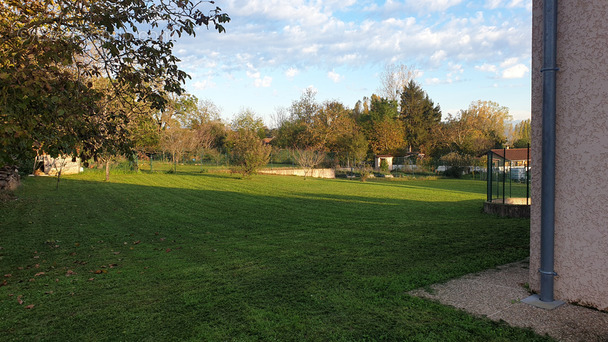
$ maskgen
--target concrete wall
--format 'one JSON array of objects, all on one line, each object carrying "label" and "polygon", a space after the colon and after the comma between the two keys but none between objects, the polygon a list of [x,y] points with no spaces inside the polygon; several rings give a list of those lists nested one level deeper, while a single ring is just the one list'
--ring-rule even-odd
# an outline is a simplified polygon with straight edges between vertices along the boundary
[{"label": "concrete wall", "polygon": [[261,174],[287,175],[294,176],[300,176],[304,177],[305,176],[315,178],[335,178],[335,171],[332,169],[312,169],[309,174],[305,174],[308,170],[303,169],[287,168],[285,169],[267,169],[259,170],[258,173]]},{"label": "concrete wall", "polygon": [[[588,305],[608,311],[608,94],[608,0],[559,0],[558,5],[558,66],[560,70],[557,75],[556,170],[555,270],[558,275],[555,279],[555,295],[557,299]],[[541,182],[542,76],[540,72],[542,65],[542,0],[533,0],[532,122],[532,192],[530,282],[532,289],[540,291],[540,278],[538,272],[540,265],[540,188]]]}]

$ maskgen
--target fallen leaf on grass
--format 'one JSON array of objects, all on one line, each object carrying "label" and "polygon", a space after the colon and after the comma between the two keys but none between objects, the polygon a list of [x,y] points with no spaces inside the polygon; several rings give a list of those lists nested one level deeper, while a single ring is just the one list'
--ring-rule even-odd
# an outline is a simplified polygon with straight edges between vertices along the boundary
[{"label": "fallen leaf on grass", "polygon": [[49,291],[45,292],[45,294],[52,294],[55,292],[53,291]]},{"label": "fallen leaf on grass", "polygon": [[164,241],[167,239],[165,238],[160,238],[160,241]]},{"label": "fallen leaf on grass", "polygon": [[166,253],[173,251],[169,248],[168,248],[164,251],[166,252],[168,252]]},{"label": "fallen leaf on grass", "polygon": [[77,274],[77,273],[71,270],[69,270],[67,271],[65,276],[68,277],[72,275]]},{"label": "fallen leaf on grass", "polygon": [[8,284],[7,280],[4,280],[1,284],[0,282],[0,287],[3,286],[9,285]]},{"label": "fallen leaf on grass", "polygon": [[34,264],[36,265],[33,267],[38,268],[40,267],[40,264]]},{"label": "fallen leaf on grass", "polygon": [[40,256],[37,255],[32,258],[37,259],[40,257]]},{"label": "fallen leaf on grass", "polygon": [[18,270],[22,270],[25,268],[23,267],[18,267]]},{"label": "fallen leaf on grass", "polygon": [[20,295],[17,297],[17,301],[19,305],[22,305],[23,304],[23,300],[21,299],[22,295]]},{"label": "fallen leaf on grass", "polygon": [[46,273],[44,272],[39,272],[35,274],[36,278],[38,276],[44,275]]},{"label": "fallen leaf on grass", "polygon": [[114,255],[116,255],[120,254],[120,252],[114,252]]},{"label": "fallen leaf on grass", "polygon": [[111,264],[110,263],[109,268],[113,268],[119,266],[116,264]]},{"label": "fallen leaf on grass", "polygon": [[34,308],[35,305],[34,304],[30,304],[30,305],[25,306],[25,309],[30,309]]},{"label": "fallen leaf on grass", "polygon": [[12,277],[12,274],[6,274],[3,276],[7,278]]},{"label": "fallen leaf on grass", "polygon": [[135,241],[134,240],[133,244],[136,245],[141,243],[141,241],[139,240]]},{"label": "fallen leaf on grass", "polygon": [[92,281],[94,280],[94,278],[90,278],[87,280]]}]

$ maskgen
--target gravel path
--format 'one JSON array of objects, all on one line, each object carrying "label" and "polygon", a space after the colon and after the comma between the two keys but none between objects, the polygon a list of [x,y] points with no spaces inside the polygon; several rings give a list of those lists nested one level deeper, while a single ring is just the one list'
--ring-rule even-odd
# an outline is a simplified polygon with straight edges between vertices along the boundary
[{"label": "gravel path", "polygon": [[575,305],[565,304],[553,310],[546,310],[531,306],[520,301],[530,295],[524,286],[528,280],[528,261],[521,261],[478,273],[469,275],[441,284],[432,285],[432,293],[428,293],[423,289],[419,289],[409,292],[410,295],[436,300],[443,304],[454,306],[476,315],[485,316],[493,320],[503,320],[512,326],[529,327],[541,335],[547,334],[560,341],[608,342],[608,313]]}]

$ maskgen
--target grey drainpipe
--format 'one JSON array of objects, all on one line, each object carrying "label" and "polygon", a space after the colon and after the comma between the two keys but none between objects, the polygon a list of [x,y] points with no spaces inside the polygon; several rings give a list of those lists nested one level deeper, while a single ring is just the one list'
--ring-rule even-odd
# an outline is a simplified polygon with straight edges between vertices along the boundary
[{"label": "grey drainpipe", "polygon": [[556,62],[557,46],[557,0],[545,0],[543,11],[544,25],[543,40],[544,48],[542,73],[543,77],[542,137],[542,169],[541,212],[541,255],[540,262],[541,266],[539,271],[541,275],[540,302],[554,302],[554,296],[554,258],[554,233],[555,211],[555,148],[556,134],[555,130],[556,116],[556,74],[558,70]]}]

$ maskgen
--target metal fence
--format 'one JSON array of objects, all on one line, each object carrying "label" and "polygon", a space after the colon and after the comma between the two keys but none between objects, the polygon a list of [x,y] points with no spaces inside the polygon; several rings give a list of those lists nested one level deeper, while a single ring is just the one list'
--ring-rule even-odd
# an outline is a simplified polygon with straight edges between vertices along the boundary
[{"label": "metal fence", "polygon": [[489,171],[487,174],[487,201],[492,202],[513,203],[530,205],[530,147],[517,149],[496,149],[490,150],[487,154],[487,168]]}]

